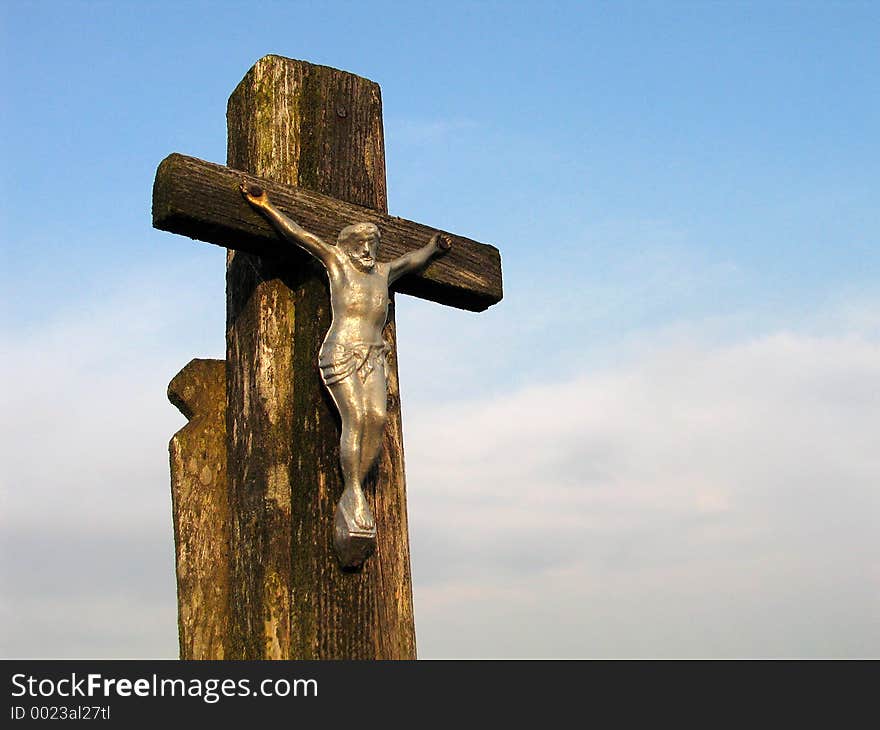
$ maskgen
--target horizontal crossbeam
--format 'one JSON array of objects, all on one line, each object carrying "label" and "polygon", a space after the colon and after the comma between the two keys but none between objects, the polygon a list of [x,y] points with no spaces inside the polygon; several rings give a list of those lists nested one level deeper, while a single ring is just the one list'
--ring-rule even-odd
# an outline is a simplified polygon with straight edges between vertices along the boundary
[{"label": "horizontal crossbeam", "polygon": [[[154,227],[217,245],[262,256],[283,256],[303,260],[308,256],[295,246],[281,241],[270,224],[247,204],[238,188],[243,179],[258,185],[267,191],[274,204],[304,228],[333,243],[340,229],[354,222],[370,222],[377,225],[382,236],[379,259],[387,261],[424,245],[437,229],[354,205],[308,190],[279,184],[223,166],[174,153],[160,163],[154,183],[152,209]],[[452,240],[452,248],[448,255],[434,261],[423,272],[400,279],[394,287],[397,291],[469,311],[482,311],[502,299],[501,263],[498,248],[445,232]]]}]

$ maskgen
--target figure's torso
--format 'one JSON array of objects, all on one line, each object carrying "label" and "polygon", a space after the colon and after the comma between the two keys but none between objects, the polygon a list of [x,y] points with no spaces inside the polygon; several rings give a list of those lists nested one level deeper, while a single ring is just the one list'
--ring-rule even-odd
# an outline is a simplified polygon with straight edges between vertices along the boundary
[{"label": "figure's torso", "polygon": [[388,290],[388,264],[378,263],[369,271],[362,271],[347,261],[333,271],[328,271],[333,319],[325,341],[348,345],[358,343],[377,344],[382,341],[382,332],[387,318],[389,297]]}]

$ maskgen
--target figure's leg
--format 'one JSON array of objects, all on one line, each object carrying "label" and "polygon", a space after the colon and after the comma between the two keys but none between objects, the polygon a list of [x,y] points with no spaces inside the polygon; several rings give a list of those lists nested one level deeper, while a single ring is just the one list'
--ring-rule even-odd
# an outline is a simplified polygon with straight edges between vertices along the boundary
[{"label": "figure's leg", "polygon": [[375,523],[363,491],[363,482],[364,474],[361,467],[366,425],[366,418],[363,407],[363,385],[356,376],[347,378],[328,386],[341,417],[342,429],[340,444],[340,461],[345,487],[339,503],[340,507],[352,518],[359,529],[369,531],[374,529]]},{"label": "figure's leg", "polygon": [[361,481],[364,481],[370,470],[374,465],[382,449],[385,427],[387,419],[387,383],[384,368],[378,367],[371,372],[364,386],[363,399],[364,425],[359,468]]}]

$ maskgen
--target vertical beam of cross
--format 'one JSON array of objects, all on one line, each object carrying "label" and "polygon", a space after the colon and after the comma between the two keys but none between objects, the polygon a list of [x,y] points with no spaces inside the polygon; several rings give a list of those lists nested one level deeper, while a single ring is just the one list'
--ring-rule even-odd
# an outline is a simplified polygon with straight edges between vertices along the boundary
[{"label": "vertical beam of cross", "polygon": [[[228,472],[232,535],[229,658],[415,658],[415,648],[393,303],[385,336],[390,341],[389,418],[378,474],[382,489],[368,488],[378,528],[377,552],[358,573],[339,570],[332,546],[333,509],[343,487],[338,458],[338,416],[319,377],[315,357],[330,323],[329,298],[323,270],[309,262],[294,270],[273,259],[230,250],[227,261],[227,404]],[[378,84],[341,71],[270,55],[255,64],[229,98],[228,113],[228,166],[277,182],[314,190],[354,204],[387,211],[381,100]]]}]

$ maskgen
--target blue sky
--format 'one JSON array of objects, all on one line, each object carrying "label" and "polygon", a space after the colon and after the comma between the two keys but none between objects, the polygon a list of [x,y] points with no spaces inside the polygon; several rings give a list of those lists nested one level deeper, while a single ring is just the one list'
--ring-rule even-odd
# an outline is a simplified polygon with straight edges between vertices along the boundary
[{"label": "blue sky", "polygon": [[[174,655],[173,579],[169,582],[166,440],[183,420],[164,400],[165,384],[190,357],[223,354],[223,251],[150,228],[150,188],[157,163],[171,151],[224,162],[226,98],[253,62],[270,52],[350,70],[381,83],[384,104],[390,212],[498,245],[504,261],[505,301],[475,316],[409,300],[400,306],[401,360],[419,640],[423,655],[851,655],[880,652],[876,525],[879,466],[863,436],[877,426],[880,352],[880,221],[876,190],[880,172],[880,11],[874,3],[177,3],[17,2],[1,9],[4,104],[0,116],[3,324],[7,382],[17,383],[5,396],[7,534],[31,546],[62,545],[70,555],[125,554],[151,587],[146,640],[134,625],[111,639],[73,618],[63,655]],[[557,555],[539,524],[526,557],[506,540],[523,531],[505,500],[530,504],[538,493],[544,501],[532,509],[552,526],[563,512],[582,516],[568,530],[584,539]],[[58,599],[87,613],[144,602],[134,577],[101,583],[96,573],[90,597],[71,585]],[[45,592],[57,577],[49,561],[22,583],[5,607],[14,626],[47,614]],[[434,462],[428,445],[443,423],[485,448],[465,472]],[[739,599],[705,606],[702,629],[685,636],[680,610],[725,582]],[[839,585],[825,585],[817,565],[815,529],[829,541],[827,556],[855,554]],[[751,549],[789,593],[768,595],[735,556]],[[695,515],[720,520],[720,528],[689,537],[705,562],[691,567],[678,552]],[[553,632],[524,640],[519,629],[548,616],[584,641],[571,643]],[[777,631],[803,596],[824,607],[799,630]],[[443,519],[459,519],[462,509],[482,519],[472,533],[444,543]],[[670,555],[663,567],[588,561],[606,549],[618,556]],[[636,612],[663,578],[671,585],[653,620]],[[718,636],[734,610],[750,618],[734,636]],[[497,483],[526,449],[520,470],[531,482]],[[833,593],[852,596],[845,622],[833,610]],[[460,414],[486,430],[467,431]],[[823,534],[821,513],[836,516]],[[559,416],[575,402],[581,415]],[[508,422],[531,425],[507,434]],[[10,639],[6,655],[24,651]]]}]

